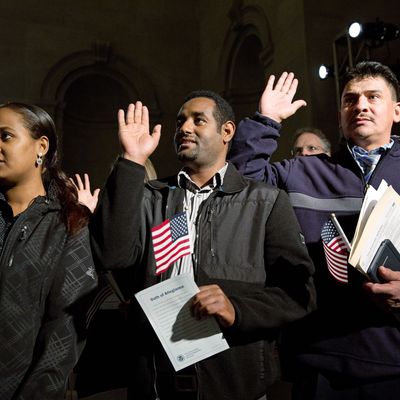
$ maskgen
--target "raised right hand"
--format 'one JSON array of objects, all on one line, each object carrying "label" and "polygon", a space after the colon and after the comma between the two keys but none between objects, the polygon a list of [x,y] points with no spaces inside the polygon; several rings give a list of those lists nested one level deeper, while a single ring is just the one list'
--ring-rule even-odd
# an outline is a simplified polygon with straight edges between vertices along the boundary
[{"label": "raised right hand", "polygon": [[298,84],[298,80],[294,78],[294,73],[283,72],[274,88],[275,76],[271,75],[268,80],[266,87],[261,97],[259,104],[259,112],[263,115],[279,123],[292,115],[301,107],[307,105],[304,100],[300,100],[292,101],[297,89]]},{"label": "raised right hand", "polygon": [[123,149],[123,157],[139,164],[143,165],[147,159],[154,151],[158,145],[161,133],[161,125],[156,125],[153,130],[152,134],[150,134],[149,121],[149,115],[148,108],[138,101],[134,104],[129,104],[126,114],[121,108],[118,112],[119,138]]}]

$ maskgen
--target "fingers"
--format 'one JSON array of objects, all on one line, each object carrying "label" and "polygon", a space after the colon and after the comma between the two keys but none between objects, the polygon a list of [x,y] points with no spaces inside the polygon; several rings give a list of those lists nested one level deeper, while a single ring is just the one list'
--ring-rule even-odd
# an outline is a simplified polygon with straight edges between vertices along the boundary
[{"label": "fingers", "polygon": [[391,270],[389,265],[389,267],[380,266],[382,267],[379,267],[379,275],[387,281],[400,281],[400,272],[398,271]]},{"label": "fingers", "polygon": [[130,124],[149,124],[149,112],[147,107],[143,105],[141,101],[137,101],[135,104],[131,103],[128,106],[126,113],[122,109],[118,110],[118,123],[120,128]]},{"label": "fingers", "polygon": [[400,272],[391,270],[388,268],[381,266],[379,269],[379,273],[382,278],[387,282],[382,284],[378,283],[368,282],[364,285],[365,289],[371,293],[378,296],[390,307],[394,307],[398,308],[400,303]]},{"label": "fingers", "polygon": [[69,178],[69,179],[76,189],[78,192],[79,189],[74,180],[72,179],[74,178]]},{"label": "fingers", "polygon": [[290,74],[289,75],[285,87],[287,94],[293,97],[294,97],[295,94],[297,90],[298,84],[298,79],[294,79],[294,74],[292,73]]},{"label": "fingers", "polygon": [[134,119],[135,105],[132,103],[128,105],[128,108],[126,114],[126,125],[132,124],[134,123]]},{"label": "fingers", "polygon": [[[283,73],[281,77],[282,78],[285,76],[281,91],[286,94],[290,94],[289,92],[294,80],[294,75],[292,72],[288,74],[287,73]],[[296,87],[297,89],[297,84]]]},{"label": "fingers", "polygon": [[271,75],[268,80],[267,83],[266,87],[266,91],[271,91],[273,90],[273,86],[275,81],[275,76],[273,75]]},{"label": "fingers", "polygon": [[125,114],[124,110],[120,109],[118,111],[118,116],[117,116],[119,128],[121,129],[121,128],[125,127],[126,123],[125,122]]},{"label": "fingers", "polygon": [[85,189],[89,190],[90,192],[90,182],[89,175],[86,173],[84,173],[84,185]]},{"label": "fingers", "polygon": [[83,190],[84,188],[84,186],[81,178],[79,174],[75,174],[75,178],[77,183],[77,186],[79,190]]},{"label": "fingers", "polygon": [[[140,122],[138,123],[146,124],[144,125],[149,126],[149,112],[147,107],[143,105],[142,110],[141,108],[140,118]],[[138,104],[139,102],[141,106],[141,104],[139,101]]]},{"label": "fingers", "polygon": [[[288,74],[287,72],[283,72],[280,77],[275,87],[275,90],[278,91],[283,91],[283,88],[285,84]],[[286,93],[287,89],[285,92]]]},{"label": "fingers", "polygon": [[375,294],[381,294],[391,296],[395,296],[398,294],[400,295],[400,271],[394,271],[389,268],[383,266],[379,266],[379,275],[384,279],[385,283],[379,283],[367,282],[365,285],[369,291]]},{"label": "fingers", "polygon": [[120,128],[125,126],[131,124],[135,123],[138,119],[140,123],[141,118],[142,108],[142,104],[139,100],[136,104],[130,103],[127,110],[125,116],[125,113],[123,109],[118,110],[118,123]]},{"label": "fingers", "polygon": [[231,326],[235,320],[235,311],[233,305],[218,285],[209,285],[207,286],[200,287],[200,291],[193,299],[191,310],[192,310],[192,314],[195,318],[200,319],[207,316],[215,316],[223,326]]},{"label": "fingers", "polygon": [[[143,106],[141,102],[139,101],[137,101],[133,107],[133,118],[134,118],[133,122],[137,124],[141,124],[142,122]],[[146,109],[147,111],[147,106]]]},{"label": "fingers", "polygon": [[221,295],[219,287],[215,285],[211,285],[207,286],[200,287],[200,291],[193,299],[193,312],[195,317],[200,319],[203,316],[208,315],[212,315],[214,312],[216,304],[219,300],[219,296]]},{"label": "fingers", "polygon": [[73,178],[69,178],[69,179],[74,186],[77,190],[78,191],[84,190],[83,189],[83,184],[81,178],[79,174],[75,174],[76,183],[75,180]]},{"label": "fingers", "polygon": [[266,90],[271,91],[273,90],[294,96],[296,92],[298,84],[298,80],[294,78],[294,73],[290,72],[291,73],[283,72],[279,78],[274,88],[275,76],[271,75],[268,80],[266,87]]}]

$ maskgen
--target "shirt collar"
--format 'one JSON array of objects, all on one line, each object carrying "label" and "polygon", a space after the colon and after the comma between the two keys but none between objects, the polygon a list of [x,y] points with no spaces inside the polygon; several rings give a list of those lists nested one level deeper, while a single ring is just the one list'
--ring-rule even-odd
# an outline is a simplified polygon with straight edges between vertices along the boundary
[{"label": "shirt collar", "polygon": [[[196,191],[206,189],[210,190],[221,187],[223,183],[225,175],[228,165],[228,163],[224,163],[226,164],[214,175],[211,183],[200,189],[193,181],[183,167],[181,170],[180,170],[177,177],[178,179],[178,186],[185,189],[189,188],[188,186],[194,187]],[[190,183],[190,185],[187,184]]]},{"label": "shirt collar", "polygon": [[348,147],[350,150],[354,158],[357,158],[358,155],[362,155],[366,154],[373,155],[380,155],[384,153],[393,146],[395,140],[391,139],[390,138],[390,142],[382,146],[376,148],[368,152],[368,151],[361,147],[357,145],[353,145],[349,143],[348,142]]}]

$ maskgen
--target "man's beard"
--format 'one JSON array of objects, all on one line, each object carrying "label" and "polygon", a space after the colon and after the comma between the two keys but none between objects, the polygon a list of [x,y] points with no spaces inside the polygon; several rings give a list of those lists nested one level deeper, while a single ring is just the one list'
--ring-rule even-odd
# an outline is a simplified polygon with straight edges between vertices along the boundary
[{"label": "man's beard", "polygon": [[190,152],[185,152],[185,151],[177,153],[178,160],[182,162],[194,161],[197,159],[198,155],[198,151],[197,150],[193,150]]}]

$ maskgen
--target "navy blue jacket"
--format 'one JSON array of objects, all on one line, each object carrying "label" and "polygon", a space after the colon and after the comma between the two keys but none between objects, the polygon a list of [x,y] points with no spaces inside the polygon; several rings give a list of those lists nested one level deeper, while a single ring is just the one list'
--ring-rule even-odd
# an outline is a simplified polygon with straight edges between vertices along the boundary
[{"label": "navy blue jacket", "polygon": [[[238,168],[240,172],[248,177],[267,182],[285,190],[288,194],[306,239],[307,246],[316,268],[315,283],[317,290],[318,310],[295,326],[295,330],[288,333],[291,348],[297,355],[297,361],[323,371],[339,372],[353,377],[364,378],[377,378],[389,376],[400,376],[400,325],[392,313],[381,310],[371,300],[361,287],[365,278],[353,268],[349,267],[349,284],[339,283],[329,274],[322,248],[321,228],[334,211],[351,241],[353,236],[366,186],[362,173],[346,145],[330,158],[326,155],[299,157],[270,164],[269,159],[277,147],[280,125],[273,121],[258,114],[252,119],[246,119],[239,124],[230,154],[230,161]],[[394,137],[395,144],[381,158],[369,183],[377,189],[383,178],[400,194],[400,142]]]}]

